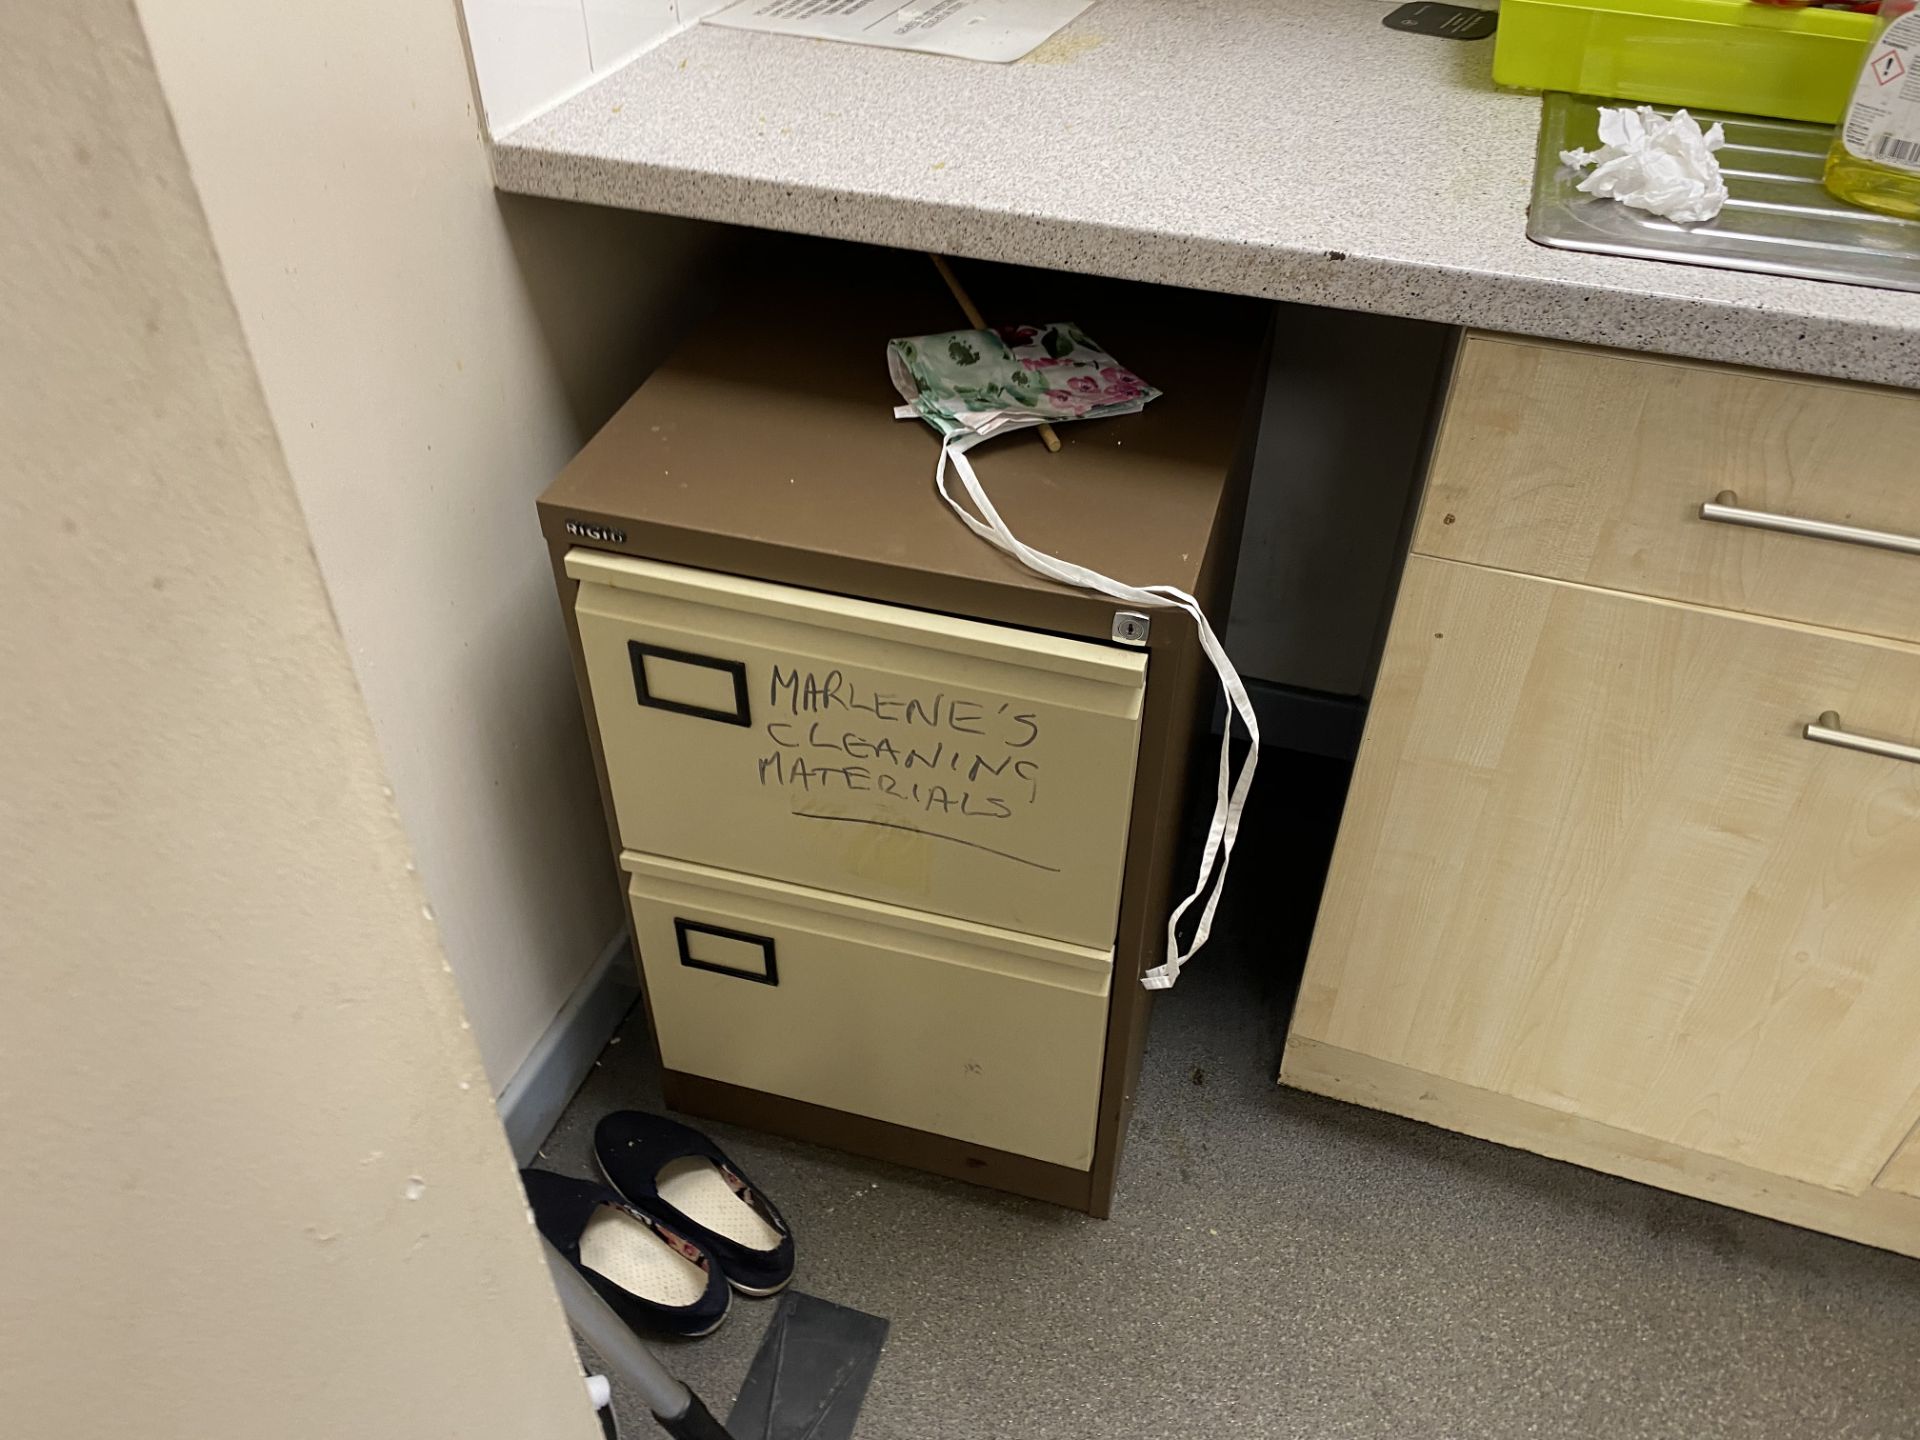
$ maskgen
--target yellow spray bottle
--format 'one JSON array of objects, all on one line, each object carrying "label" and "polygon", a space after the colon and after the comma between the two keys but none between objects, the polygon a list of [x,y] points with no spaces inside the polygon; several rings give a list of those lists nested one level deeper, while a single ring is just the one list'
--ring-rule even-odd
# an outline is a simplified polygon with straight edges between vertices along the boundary
[{"label": "yellow spray bottle", "polygon": [[1825,169],[1825,187],[1844,200],[1895,215],[1920,218],[1920,11],[1915,0],[1882,0],[1880,29],[1870,47],[1852,98],[1831,146]]}]

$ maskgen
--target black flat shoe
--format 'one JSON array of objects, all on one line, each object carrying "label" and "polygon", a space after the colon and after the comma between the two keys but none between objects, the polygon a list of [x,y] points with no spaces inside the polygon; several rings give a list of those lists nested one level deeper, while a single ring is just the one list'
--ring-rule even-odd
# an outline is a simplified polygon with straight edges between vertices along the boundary
[{"label": "black flat shoe", "polygon": [[634,1110],[604,1116],[595,1130],[595,1155],[608,1182],[632,1205],[686,1235],[713,1257],[735,1290],[752,1297],[772,1296],[790,1283],[794,1268],[794,1244],[789,1228],[777,1208],[707,1136],[678,1122]]},{"label": "black flat shoe", "polygon": [[539,1231],[571,1262],[623,1320],[635,1329],[692,1338],[712,1333],[725,1319],[731,1299],[726,1277],[711,1255],[668,1224],[642,1212],[600,1183],[534,1170],[522,1170],[521,1176]]}]

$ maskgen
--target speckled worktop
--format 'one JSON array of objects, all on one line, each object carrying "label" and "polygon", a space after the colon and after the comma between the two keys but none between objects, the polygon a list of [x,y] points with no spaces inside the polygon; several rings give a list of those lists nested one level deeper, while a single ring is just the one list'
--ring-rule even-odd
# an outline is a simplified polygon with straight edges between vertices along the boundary
[{"label": "speckled worktop", "polygon": [[1298,301],[1920,389],[1920,295],[1544,249],[1523,234],[1540,104],[1533,96],[1497,92],[1489,79],[1493,41],[1459,42],[1387,30],[1388,0],[1103,0],[1026,61],[1001,66],[701,26],[685,31],[494,143],[497,184],[508,191]]}]

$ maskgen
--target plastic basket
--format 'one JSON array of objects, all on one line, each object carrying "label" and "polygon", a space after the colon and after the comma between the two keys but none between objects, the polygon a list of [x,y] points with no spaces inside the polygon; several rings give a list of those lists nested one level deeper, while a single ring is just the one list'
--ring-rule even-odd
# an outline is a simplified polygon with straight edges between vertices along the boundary
[{"label": "plastic basket", "polygon": [[1850,97],[1877,22],[1872,17],[1840,11],[1778,8],[1739,0],[1501,0],[1493,75],[1501,85],[1828,123],[1837,123]]}]

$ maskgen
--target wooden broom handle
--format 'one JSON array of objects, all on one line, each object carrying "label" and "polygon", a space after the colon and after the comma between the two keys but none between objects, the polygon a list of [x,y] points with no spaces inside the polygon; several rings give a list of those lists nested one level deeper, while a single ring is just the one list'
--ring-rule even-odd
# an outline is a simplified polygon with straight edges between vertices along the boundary
[{"label": "wooden broom handle", "polygon": [[[946,258],[936,253],[928,252],[930,259],[971,326],[978,330],[986,330],[990,328],[974,301],[962,285]],[[1049,451],[1057,453],[1061,448],[1061,441],[1051,425],[1043,422],[1038,428],[1039,438]]]}]

